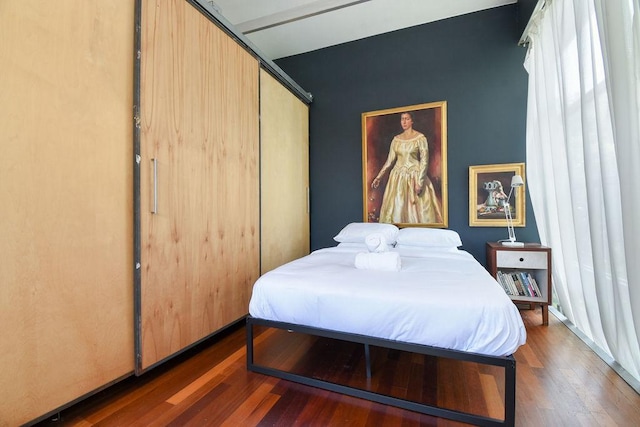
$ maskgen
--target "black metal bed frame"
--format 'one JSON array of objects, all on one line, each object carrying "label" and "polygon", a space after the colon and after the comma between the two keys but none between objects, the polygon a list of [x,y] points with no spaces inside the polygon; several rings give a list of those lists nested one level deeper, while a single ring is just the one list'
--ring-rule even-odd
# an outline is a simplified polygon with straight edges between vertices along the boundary
[{"label": "black metal bed frame", "polygon": [[[481,426],[514,426],[515,418],[516,364],[513,355],[501,357],[445,349],[424,345],[407,343],[354,334],[256,318],[248,315],[246,326],[247,352],[247,370],[347,395],[397,407],[425,414]],[[504,420],[500,420],[483,416],[416,402],[362,389],[352,387],[256,364],[254,360],[254,325],[286,330],[311,335],[364,344],[368,378],[370,376],[369,345],[433,356],[472,362],[488,365],[503,367],[505,372]]]}]

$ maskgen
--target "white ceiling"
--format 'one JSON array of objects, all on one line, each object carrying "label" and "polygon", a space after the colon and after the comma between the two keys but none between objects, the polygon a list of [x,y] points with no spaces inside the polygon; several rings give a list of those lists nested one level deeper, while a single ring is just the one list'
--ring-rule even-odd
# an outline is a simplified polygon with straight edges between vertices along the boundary
[{"label": "white ceiling", "polygon": [[206,1],[249,39],[267,59],[273,60],[396,30],[495,7],[516,3],[518,0],[212,0]]}]

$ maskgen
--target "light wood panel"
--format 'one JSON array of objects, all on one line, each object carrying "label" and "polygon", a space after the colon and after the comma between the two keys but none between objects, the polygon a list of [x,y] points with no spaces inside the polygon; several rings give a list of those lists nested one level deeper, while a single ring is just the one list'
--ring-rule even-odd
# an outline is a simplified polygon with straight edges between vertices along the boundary
[{"label": "light wood panel", "polygon": [[116,2],[4,0],[0,3],[0,211],[0,378],[0,426],[21,425],[133,371],[133,292],[132,262],[133,205],[132,130],[131,122],[134,14],[132,3],[122,0]]},{"label": "light wood panel", "polygon": [[[143,0],[142,5],[141,84],[141,158],[140,169],[141,269],[139,333],[140,370],[144,370],[247,314],[251,288],[259,273],[258,62],[185,0]],[[154,184],[157,185],[157,213],[151,213]],[[157,161],[156,184],[153,176],[152,159]]]},{"label": "light wood panel", "polygon": [[308,107],[266,71],[260,70],[260,114],[261,164],[261,272],[264,273],[280,265],[309,253],[310,241],[308,202],[309,175],[308,122]]}]

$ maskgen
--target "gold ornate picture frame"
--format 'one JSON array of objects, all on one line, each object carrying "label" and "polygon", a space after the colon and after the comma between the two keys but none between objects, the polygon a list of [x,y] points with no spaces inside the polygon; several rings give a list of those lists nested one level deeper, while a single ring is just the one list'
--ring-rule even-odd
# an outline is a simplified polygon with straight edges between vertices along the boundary
[{"label": "gold ornate picture frame", "polygon": [[393,223],[399,226],[419,226],[444,228],[448,226],[447,147],[447,101],[441,101],[362,113],[363,191],[363,214],[365,222],[382,222]]},{"label": "gold ornate picture frame", "polygon": [[515,175],[519,175],[525,180],[525,163],[511,163],[505,164],[469,166],[469,226],[502,227],[507,227],[507,222],[503,203],[512,192],[509,202],[514,227],[524,227],[526,223],[525,202],[525,186],[515,187],[511,193],[511,179]]}]

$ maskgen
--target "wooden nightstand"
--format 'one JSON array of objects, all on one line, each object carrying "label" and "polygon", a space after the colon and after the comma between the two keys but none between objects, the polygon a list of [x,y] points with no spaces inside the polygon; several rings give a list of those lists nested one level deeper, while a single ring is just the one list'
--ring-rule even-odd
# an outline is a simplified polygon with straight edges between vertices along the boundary
[{"label": "wooden nightstand", "polygon": [[548,325],[548,307],[551,303],[551,271],[551,248],[533,243],[525,243],[524,247],[505,247],[498,242],[486,242],[487,269],[498,280],[514,303],[519,304],[540,305],[542,309],[542,325]]}]

